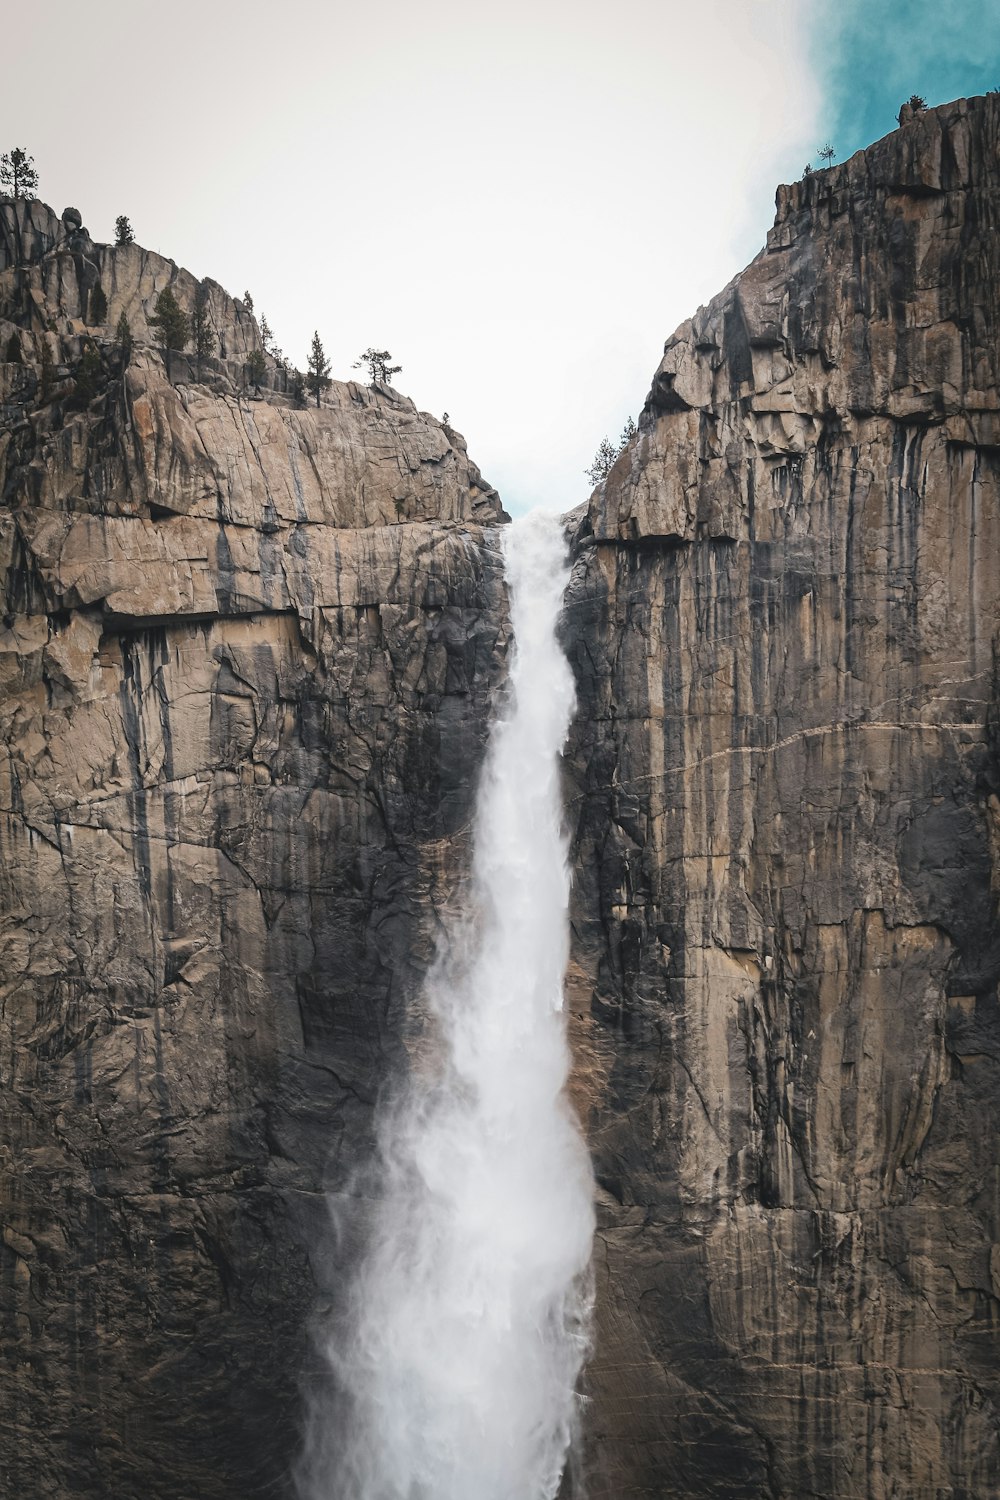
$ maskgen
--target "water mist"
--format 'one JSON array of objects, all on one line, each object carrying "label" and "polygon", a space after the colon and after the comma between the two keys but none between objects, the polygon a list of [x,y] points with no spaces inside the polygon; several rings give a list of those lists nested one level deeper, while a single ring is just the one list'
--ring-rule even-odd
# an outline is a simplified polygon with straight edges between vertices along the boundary
[{"label": "water mist", "polygon": [[435,1023],[434,1063],[415,1069],[404,1098],[383,1113],[380,1131],[380,1194],[366,1254],[352,1288],[347,1328],[332,1337],[327,1353],[342,1399],[321,1440],[317,1431],[298,1483],[303,1500],[555,1500],[573,1447],[579,1402],[576,1387],[588,1346],[593,1186],[586,1150],[564,1091],[570,1063],[561,998],[568,950],[568,871],[558,762],[575,702],[571,675],[555,633],[568,572],[563,532],[556,519],[536,514],[513,524],[504,544],[514,640],[509,693],[493,729],[478,796],[469,913],[454,924],[426,986],[425,1004]]}]

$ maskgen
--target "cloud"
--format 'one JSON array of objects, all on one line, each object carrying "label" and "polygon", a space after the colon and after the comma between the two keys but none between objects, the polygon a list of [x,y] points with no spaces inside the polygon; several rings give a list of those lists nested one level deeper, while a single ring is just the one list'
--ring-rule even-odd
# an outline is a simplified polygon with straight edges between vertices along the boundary
[{"label": "cloud", "polygon": [[869,0],[822,0],[815,19],[812,49],[813,63],[828,103],[828,118],[823,126],[842,158],[896,128],[898,105],[915,92],[932,105],[978,94],[1000,85],[1000,59],[986,40],[1000,36],[1000,0],[899,0],[891,5],[874,4]]},{"label": "cloud", "polygon": [[118,0],[93,0],[84,13],[72,0],[54,0],[44,14],[22,6],[5,33],[9,57],[45,56],[45,89],[31,67],[9,69],[4,114],[41,169],[43,197],[79,206],[93,234],[110,237],[117,213],[129,213],[139,240],[239,292],[249,287],[287,353],[301,364],[317,327],[341,379],[367,344],[388,348],[403,367],[399,387],[466,433],[472,455],[514,510],[537,502],[566,508],[587,496],[583,473],[604,433],[616,434],[644,400],[665,337],[757,252],[771,219],[774,184],[796,175],[818,136],[821,105],[809,57],[813,4],[794,0],[624,0],[612,10],[603,0],[509,0],[500,8],[462,0],[385,0],[377,7],[313,0],[175,3],[169,25]]}]

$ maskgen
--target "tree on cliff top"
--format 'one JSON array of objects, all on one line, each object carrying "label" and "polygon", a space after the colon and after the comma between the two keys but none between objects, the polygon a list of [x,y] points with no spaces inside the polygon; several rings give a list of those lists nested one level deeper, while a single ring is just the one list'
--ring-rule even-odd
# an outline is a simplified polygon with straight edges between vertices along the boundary
[{"label": "tree on cliff top", "polygon": [[115,243],[118,248],[134,243],[134,233],[127,215],[121,215],[116,218],[116,238]]},{"label": "tree on cliff top", "polygon": [[624,426],[617,446],[611,444],[607,437],[602,439],[592,464],[584,471],[591,483],[595,485],[606,479],[619,456],[623,453],[637,432],[637,426],[630,415]]},{"label": "tree on cliff top", "polygon": [[186,346],[190,337],[189,319],[180,307],[171,289],[167,287],[158,294],[154,312],[150,319],[150,324],[158,333],[163,347],[168,351],[182,351]]},{"label": "tree on cliff top", "polygon": [[379,350],[369,347],[354,363],[352,368],[368,370],[370,383],[374,385],[378,382],[389,384],[393,375],[401,372],[402,366],[394,366],[389,363],[392,357],[391,353],[386,350]]},{"label": "tree on cliff top", "polygon": [[315,395],[317,408],[319,407],[322,390],[330,384],[329,374],[331,366],[317,331],[314,331],[307,367],[306,384],[310,393]]},{"label": "tree on cliff top", "polygon": [[601,441],[592,464],[584,472],[594,486],[606,479],[618,456],[618,451],[605,436]]},{"label": "tree on cliff top", "polygon": [[829,167],[833,163],[836,153],[831,143],[827,142],[823,147],[819,148],[817,154],[824,166]]},{"label": "tree on cliff top", "polygon": [[26,197],[38,189],[38,175],[33,165],[33,158],[22,148],[13,148],[10,152],[0,155],[0,188],[8,191],[13,198]]},{"label": "tree on cliff top", "polygon": [[265,352],[281,369],[287,372],[290,368],[289,363],[283,351],[276,343],[275,337],[268,323],[266,316],[262,314],[259,325],[261,341]]},{"label": "tree on cliff top", "polygon": [[926,99],[921,95],[914,93],[901,105],[896,117],[897,122],[900,126],[908,123],[916,116],[926,111],[927,106]]}]

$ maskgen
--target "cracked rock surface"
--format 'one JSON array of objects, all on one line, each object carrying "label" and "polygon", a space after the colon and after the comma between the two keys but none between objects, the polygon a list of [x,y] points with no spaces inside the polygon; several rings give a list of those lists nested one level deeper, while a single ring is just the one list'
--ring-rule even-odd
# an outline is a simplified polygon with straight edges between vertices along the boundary
[{"label": "cracked rock surface", "polygon": [[[0,365],[0,561],[5,589],[0,641],[0,1272],[0,1487],[9,1496],[223,1500],[288,1493],[310,1317],[344,1271],[324,1263],[325,1189],[361,1191],[376,1091],[404,1054],[410,1006],[432,951],[438,912],[467,861],[472,795],[508,640],[497,497],[468,460],[462,439],[388,388],[333,384],[319,409],[297,407],[272,361],[259,401],[246,386],[245,354],[260,345],[254,320],[218,287],[210,294],[220,352],[203,365],[152,348],[145,319],[164,284],[189,308],[195,279],[141,248],[98,246],[38,202],[0,203],[0,354],[16,339],[21,357]],[[109,301],[106,327],[85,322],[96,279]],[[135,342],[129,356],[110,335],[124,309]],[[78,389],[86,346],[100,357],[91,389]]]},{"label": "cracked rock surface", "polygon": [[1000,1013],[1000,837],[996,669],[1000,607],[1000,97],[932,109],[850,161],[781,190],[767,249],[668,342],[634,440],[579,520],[566,632],[582,699],[569,756],[569,798],[576,843],[572,995],[585,1034],[600,1201],[597,1352],[590,1373],[591,1500],[710,1496],[720,1500],[978,1500],[1000,1493]]},{"label": "cracked rock surface", "polygon": [[[587,1383],[588,1500],[981,1500],[1000,1492],[1000,1075],[1000,780],[996,654],[1000,621],[1000,99],[991,97],[930,110],[850,161],[779,191],[776,226],[758,260],[669,340],[634,441],[573,523],[575,566],[563,625],[581,700],[565,763],[575,876],[568,998],[577,1064],[573,1087],[593,1144],[599,1193],[597,1344]],[[202,362],[154,348],[147,320],[164,285],[190,310],[196,279],[150,251],[94,245],[75,212],[0,200],[0,547],[4,582],[0,682],[0,1489],[33,1500],[236,1500],[288,1494],[310,1317],[337,1293],[352,1249],[326,1234],[325,1189],[362,1196],[375,1097],[420,1026],[414,1000],[467,859],[474,786],[509,640],[497,501],[455,434],[387,387],[333,383],[320,407],[299,408],[273,359],[255,395],[246,363],[261,341],[247,308],[205,282],[218,350]],[[129,352],[112,336],[123,311],[133,333]]]}]

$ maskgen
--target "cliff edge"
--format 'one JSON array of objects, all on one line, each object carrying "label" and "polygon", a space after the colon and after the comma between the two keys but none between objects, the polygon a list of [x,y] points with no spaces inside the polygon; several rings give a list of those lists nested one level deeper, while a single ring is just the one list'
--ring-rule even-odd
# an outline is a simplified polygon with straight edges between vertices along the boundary
[{"label": "cliff edge", "polygon": [[592,1500],[672,1494],[734,1500],[975,1499],[1000,1492],[1000,1228],[996,1190],[1000,1087],[1000,779],[997,672],[1000,608],[1000,96],[930,109],[850,161],[779,190],[775,226],[756,261],[668,340],[635,436],[581,521],[566,627],[582,700],[569,757],[575,834],[574,987],[589,1024],[593,1135],[601,1195],[599,1330],[592,1376]]},{"label": "cliff edge", "polygon": [[466,861],[472,794],[508,638],[497,497],[468,458],[463,439],[390,388],[333,382],[319,407],[297,405],[272,359],[256,394],[247,365],[261,338],[247,308],[205,282],[216,353],[202,361],[155,347],[148,318],[165,286],[190,313],[199,282],[141,246],[94,245],[72,209],[59,217],[38,201],[0,201],[0,553],[4,594],[0,632],[0,1262],[6,1330],[0,1362],[0,1452],[5,1494],[231,1498],[286,1492],[299,1437],[299,1380],[310,1359],[308,1321],[344,1276],[321,1258],[330,1236],[323,1190],[357,1189],[377,1090],[404,1050],[410,1005],[433,950],[437,907]]},{"label": "cliff edge", "polygon": [[[1000,712],[996,665],[1000,643],[1000,98],[929,110],[848,162],[779,191],[776,225],[761,256],[668,341],[635,437],[578,522],[564,628],[581,704],[565,760],[575,871],[568,1001],[599,1190],[597,1347],[586,1379],[590,1500],[942,1500],[1000,1493],[1000,1217],[996,1180],[1000,1125]],[[0,1358],[0,1452],[11,1494],[223,1499],[288,1493],[310,1316],[336,1298],[354,1247],[329,1240],[324,1192],[363,1198],[375,1097],[420,1024],[413,1008],[446,902],[467,863],[473,790],[509,640],[497,501],[455,434],[390,389],[334,384],[320,410],[297,407],[272,360],[257,400],[247,374],[260,335],[246,308],[206,282],[218,352],[201,363],[156,349],[147,320],[164,285],[190,309],[196,280],[146,250],[94,245],[74,212],[0,201],[0,545],[5,591],[0,647],[0,1275],[10,1319]]]}]

